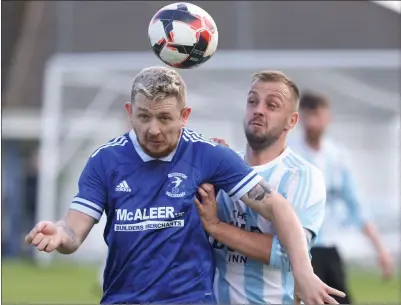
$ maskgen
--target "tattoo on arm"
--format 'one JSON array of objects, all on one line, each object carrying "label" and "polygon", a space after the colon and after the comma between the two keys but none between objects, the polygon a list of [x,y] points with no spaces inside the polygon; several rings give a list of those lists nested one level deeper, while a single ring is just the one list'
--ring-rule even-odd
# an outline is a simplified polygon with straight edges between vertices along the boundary
[{"label": "tattoo on arm", "polygon": [[60,222],[59,221],[58,226],[62,228],[63,230],[67,235],[70,239],[72,243],[75,243],[77,238],[75,233],[73,229],[68,226],[67,225],[65,222]]},{"label": "tattoo on arm", "polygon": [[259,183],[250,190],[247,194],[248,197],[253,200],[257,201],[261,201],[265,198],[270,197],[272,194],[272,188],[263,181],[262,181]]}]

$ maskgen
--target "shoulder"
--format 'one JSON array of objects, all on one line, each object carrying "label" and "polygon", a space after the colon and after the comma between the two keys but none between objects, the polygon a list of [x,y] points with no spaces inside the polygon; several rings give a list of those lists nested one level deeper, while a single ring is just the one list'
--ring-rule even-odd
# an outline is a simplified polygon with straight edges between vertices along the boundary
[{"label": "shoulder", "polygon": [[107,159],[118,156],[118,155],[126,150],[126,146],[129,142],[130,141],[128,133],[125,134],[120,136],[112,139],[109,141],[97,147],[90,156],[90,159],[97,159],[95,160]]},{"label": "shoulder", "polygon": [[321,189],[325,191],[324,175],[320,169],[303,158],[296,153],[291,150],[287,157],[283,161],[283,162],[289,171],[293,172],[294,176],[298,177],[297,183],[302,184],[309,188],[316,189]]},{"label": "shoulder", "polygon": [[207,139],[200,134],[192,130],[183,127],[182,136],[183,141],[187,142],[188,144],[201,149],[211,149],[219,146],[218,144],[209,139]]},{"label": "shoulder", "polygon": [[228,148],[202,136],[202,135],[192,130],[184,128],[183,131],[182,138],[187,144],[187,145],[191,146],[195,154],[196,155],[205,158],[219,159],[222,156],[232,155],[239,156],[234,151]]},{"label": "shoulder", "polygon": [[325,204],[326,200],[326,187],[323,174],[315,166],[304,165],[296,168],[295,173],[289,184],[287,189],[289,190],[292,204],[298,209],[308,209],[313,206],[318,205],[320,206]]},{"label": "shoulder", "polygon": [[219,166],[233,166],[244,163],[242,156],[230,148],[223,145],[218,144],[211,140],[207,139],[198,133],[187,129],[183,129],[182,140],[184,140],[192,152],[191,157],[204,165],[202,166],[207,166],[210,168],[216,168]]},{"label": "shoulder", "polygon": [[293,172],[303,171],[307,171],[315,173],[321,173],[321,171],[314,165],[301,156],[299,153],[294,152],[294,150],[288,147],[289,151],[285,158],[283,158],[283,162],[286,167],[290,170],[295,171]]}]

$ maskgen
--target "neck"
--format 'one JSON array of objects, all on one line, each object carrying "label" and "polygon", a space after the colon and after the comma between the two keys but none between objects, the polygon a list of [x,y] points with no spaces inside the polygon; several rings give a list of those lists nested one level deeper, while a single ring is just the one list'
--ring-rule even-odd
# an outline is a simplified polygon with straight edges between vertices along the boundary
[{"label": "neck", "polygon": [[275,159],[283,153],[286,148],[286,140],[283,136],[274,143],[268,147],[264,149],[260,150],[253,150],[247,143],[246,149],[245,160],[249,166],[256,166],[263,165]]},{"label": "neck", "polygon": [[307,138],[305,139],[308,146],[312,149],[317,151],[321,149],[321,142],[322,142],[320,137],[313,138],[309,137],[305,137]]}]

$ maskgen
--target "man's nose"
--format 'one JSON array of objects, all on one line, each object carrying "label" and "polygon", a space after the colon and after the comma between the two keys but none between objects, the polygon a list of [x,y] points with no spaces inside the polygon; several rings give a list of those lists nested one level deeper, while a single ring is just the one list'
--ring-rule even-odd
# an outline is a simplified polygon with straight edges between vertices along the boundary
[{"label": "man's nose", "polygon": [[263,107],[265,107],[261,104],[263,103],[260,103],[255,107],[254,112],[254,116],[262,116],[264,115],[263,111]]},{"label": "man's nose", "polygon": [[154,136],[157,135],[161,133],[159,125],[156,121],[157,120],[153,120],[150,122],[150,126],[148,131],[150,135]]},{"label": "man's nose", "polygon": [[261,107],[257,107],[254,111],[254,117],[263,117],[264,115]]}]

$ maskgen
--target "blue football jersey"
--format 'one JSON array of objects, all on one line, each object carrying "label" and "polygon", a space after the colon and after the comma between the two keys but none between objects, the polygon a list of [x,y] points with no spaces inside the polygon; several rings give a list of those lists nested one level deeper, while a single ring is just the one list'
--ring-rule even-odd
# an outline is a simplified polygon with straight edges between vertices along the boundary
[{"label": "blue football jersey", "polygon": [[100,146],[89,159],[79,179],[79,190],[70,208],[83,212],[99,221],[104,211],[107,217],[104,238],[108,248],[108,255],[104,275],[102,304],[159,302],[164,303],[214,303],[213,280],[215,267],[213,253],[194,203],[194,197],[200,184],[208,182],[223,190],[235,201],[241,198],[263,178],[252,169],[232,150],[204,139],[193,131],[183,129],[177,148],[168,157],[155,159],[147,155],[141,148],[133,131]]}]

